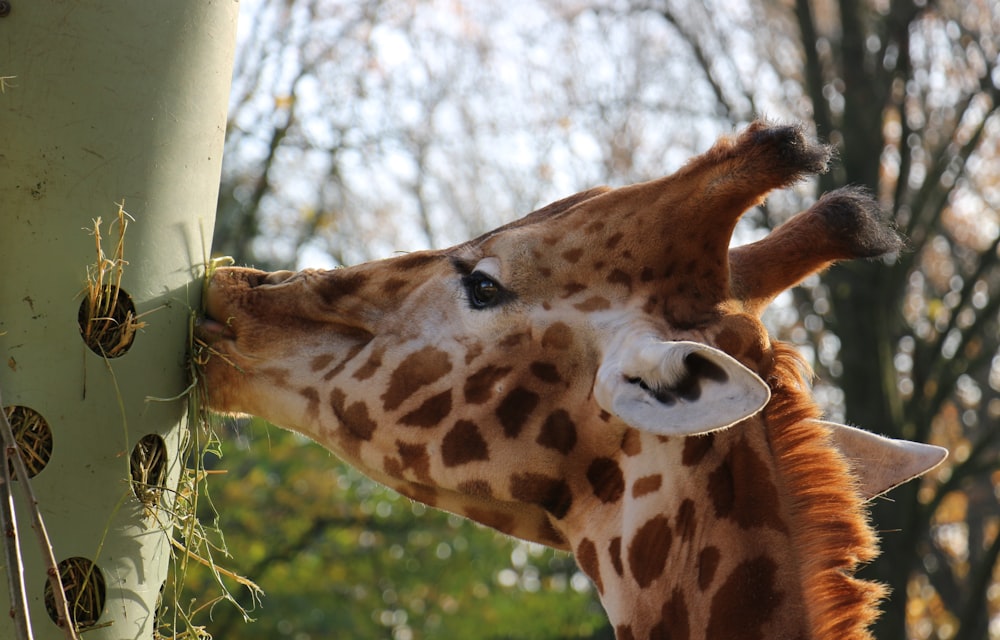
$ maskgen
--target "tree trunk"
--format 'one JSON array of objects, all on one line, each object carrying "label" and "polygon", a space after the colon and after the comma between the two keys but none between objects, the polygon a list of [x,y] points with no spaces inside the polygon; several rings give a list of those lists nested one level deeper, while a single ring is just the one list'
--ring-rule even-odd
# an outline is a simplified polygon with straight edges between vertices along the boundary
[{"label": "tree trunk", "polygon": [[[186,415],[186,352],[191,313],[200,302],[199,268],[210,245],[221,162],[238,4],[227,0],[184,0],[150,3],[127,0],[11,0],[0,23],[0,204],[4,225],[0,245],[4,277],[0,290],[0,342],[4,353],[0,376],[4,401],[14,422],[35,411],[48,424],[52,456],[31,480],[59,563],[76,568],[76,580],[87,585],[75,611],[78,624],[90,626],[85,638],[153,638],[159,594],[168,570],[171,502],[183,462],[179,456]],[[122,267],[120,301],[129,298],[144,325],[127,349],[113,340],[91,351],[81,339],[80,311],[89,267],[97,261],[92,219],[103,217],[104,252],[113,261],[118,228],[109,226],[121,202],[134,219],[124,238],[124,257],[107,275]],[[23,504],[19,504],[18,524],[34,638],[64,638],[44,605],[46,576]],[[14,638],[7,588],[0,595],[0,638]],[[125,316],[82,323],[90,331],[97,322],[119,327],[129,324]],[[35,441],[43,441],[45,428],[36,423],[29,431]],[[106,282],[93,290],[114,295]]]},{"label": "tree trunk", "polygon": [[[844,392],[846,421],[871,431],[898,438],[903,437],[903,426],[893,360],[893,314],[898,314],[899,303],[889,285],[890,271],[884,264],[841,264],[826,275],[826,282],[830,288],[835,321],[833,328],[841,340],[840,359],[845,373],[838,381]],[[891,593],[882,606],[883,613],[874,627],[875,635],[880,640],[905,640],[906,585],[914,559],[915,542],[923,534],[926,523],[915,521],[916,492],[920,483],[914,482],[893,490],[891,500],[877,499],[871,504],[872,522],[881,537],[881,555],[860,573],[863,577],[876,580],[890,587]]]}]

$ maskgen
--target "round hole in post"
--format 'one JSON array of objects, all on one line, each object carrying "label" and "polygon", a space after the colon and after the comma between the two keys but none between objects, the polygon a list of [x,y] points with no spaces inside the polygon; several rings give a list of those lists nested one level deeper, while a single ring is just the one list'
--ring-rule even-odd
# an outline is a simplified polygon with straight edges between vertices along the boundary
[{"label": "round hole in post", "polygon": [[167,458],[166,445],[162,437],[156,434],[147,434],[140,439],[133,449],[130,459],[131,485],[136,496],[148,512],[154,510],[159,504],[160,498],[164,489],[167,476]]},{"label": "round hole in post", "polygon": [[[10,425],[22,459],[28,472],[29,478],[38,474],[47,464],[51,457],[53,445],[53,438],[50,426],[41,414],[29,407],[18,405],[12,405],[3,408],[7,419]],[[16,475],[12,464],[8,461],[11,474],[16,480]]]},{"label": "round hole in post", "polygon": [[120,357],[128,351],[134,340],[137,331],[144,324],[137,320],[134,303],[126,291],[115,285],[88,288],[78,311],[78,322],[82,338],[87,346],[98,355],[110,358]]},{"label": "round hole in post", "polygon": [[[60,578],[63,586],[74,626],[78,629],[94,626],[102,614],[106,600],[106,589],[104,576],[99,567],[88,559],[81,557],[72,557],[60,562],[58,566]],[[44,591],[44,603],[48,614],[54,623],[59,624],[60,617],[51,583],[47,579]]]}]

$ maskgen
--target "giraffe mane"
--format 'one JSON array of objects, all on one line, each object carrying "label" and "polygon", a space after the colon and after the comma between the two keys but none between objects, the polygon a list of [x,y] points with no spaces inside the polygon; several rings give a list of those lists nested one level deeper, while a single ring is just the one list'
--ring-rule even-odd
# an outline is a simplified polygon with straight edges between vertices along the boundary
[{"label": "giraffe mane", "polygon": [[830,431],[818,421],[820,410],[807,391],[809,368],[792,346],[776,342],[774,346],[775,361],[769,380],[774,395],[763,413],[780,478],[790,499],[790,519],[801,571],[804,600],[813,637],[819,640],[830,640],[847,638],[870,639],[869,627],[879,615],[878,604],[886,596],[886,588],[880,584],[856,578],[854,574],[859,566],[872,560],[878,553],[876,537],[870,525],[857,485],[843,457],[830,443]]}]

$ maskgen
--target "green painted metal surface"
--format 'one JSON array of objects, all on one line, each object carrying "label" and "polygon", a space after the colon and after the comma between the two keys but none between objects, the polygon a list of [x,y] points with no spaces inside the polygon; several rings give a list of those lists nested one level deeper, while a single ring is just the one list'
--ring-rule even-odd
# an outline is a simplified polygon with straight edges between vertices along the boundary
[{"label": "green painted metal surface", "polygon": [[[233,0],[181,0],[146,2],[131,0],[10,0],[10,12],[0,23],[0,226],[0,383],[4,404],[27,406],[41,413],[51,426],[53,447],[49,464],[32,480],[58,561],[77,555],[95,561],[106,583],[106,604],[95,628],[84,635],[89,639],[153,638],[157,595],[166,577],[170,552],[162,525],[148,515],[130,487],[129,458],[141,437],[155,432],[165,438],[169,459],[168,486],[175,486],[179,474],[178,443],[186,411],[185,401],[151,402],[148,397],[170,398],[187,387],[185,361],[189,318],[200,297],[199,274],[214,223],[238,6]],[[89,230],[98,216],[110,222],[121,201],[134,219],[126,236],[123,286],[147,324],[125,355],[106,361],[82,344],[77,318],[88,267],[97,256]],[[43,607],[44,569],[22,503],[18,514],[35,638],[64,638]],[[0,595],[0,638],[13,638],[6,587]],[[107,237],[104,251],[111,254],[113,238]]]}]

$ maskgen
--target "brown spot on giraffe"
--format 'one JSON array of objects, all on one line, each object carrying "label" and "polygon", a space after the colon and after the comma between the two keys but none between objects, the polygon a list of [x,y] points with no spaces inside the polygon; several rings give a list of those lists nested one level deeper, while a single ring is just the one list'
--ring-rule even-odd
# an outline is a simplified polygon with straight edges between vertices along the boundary
[{"label": "brown spot on giraffe", "polygon": [[401,462],[400,473],[404,472],[408,470],[412,470],[416,478],[420,481],[426,483],[432,482],[429,472],[430,464],[430,458],[428,454],[426,445],[417,443],[408,443],[397,440],[397,449]]},{"label": "brown spot on giraffe", "polygon": [[401,406],[403,402],[409,398],[420,389],[439,380],[453,369],[450,354],[434,346],[426,346],[408,355],[391,374],[388,388],[382,397],[385,410],[394,410]]},{"label": "brown spot on giraffe", "polygon": [[573,264],[577,263],[583,254],[583,250],[579,248],[575,248],[566,251],[561,254],[561,257],[569,263]]},{"label": "brown spot on giraffe", "polygon": [[650,519],[637,529],[629,544],[628,553],[629,568],[635,580],[641,588],[645,589],[663,574],[669,552],[671,547],[673,535],[667,517],[662,515],[656,515]]},{"label": "brown spot on giraffe", "polygon": [[721,556],[720,550],[714,546],[707,546],[699,552],[697,566],[697,576],[699,589],[703,592],[707,590],[712,584]]},{"label": "brown spot on giraffe", "polygon": [[573,343],[573,331],[567,324],[560,322],[555,322],[546,328],[542,336],[541,343],[542,347],[548,349],[553,349],[559,351],[563,351],[569,349]]},{"label": "brown spot on giraffe", "polygon": [[777,491],[773,483],[769,479],[769,471],[758,455],[750,446],[734,446],[708,478],[708,489],[717,515],[722,518],[730,518],[745,529],[753,527],[766,526],[782,531],[787,529],[781,518]]},{"label": "brown spot on giraffe", "polygon": [[[685,600],[683,591],[679,588],[673,588],[670,598],[661,608],[661,618],[653,627],[650,633],[650,640],[691,640],[691,628],[689,620],[688,606]],[[734,638],[739,636],[728,636]]]},{"label": "brown spot on giraffe", "polygon": [[580,567],[590,578],[597,588],[599,593],[603,593],[604,587],[601,575],[598,556],[596,546],[590,539],[584,538],[579,544],[576,549],[576,558]]},{"label": "brown spot on giraffe", "polygon": [[577,310],[585,312],[591,312],[605,310],[611,308],[611,304],[609,300],[602,296],[593,296],[580,303],[573,305]]},{"label": "brown spot on giraffe", "polygon": [[577,282],[571,282],[563,285],[563,291],[562,298],[568,298],[573,296],[588,289],[587,285]]},{"label": "brown spot on giraffe", "polygon": [[389,298],[397,298],[399,293],[410,286],[410,282],[403,278],[391,277],[384,282],[382,286],[382,294]]},{"label": "brown spot on giraffe", "polygon": [[[434,253],[422,252],[413,253],[398,257],[394,262],[393,267],[395,271],[416,271],[422,268],[433,264],[442,258]],[[408,284],[412,284],[412,280],[407,280]]]},{"label": "brown spot on giraffe", "polygon": [[558,519],[565,517],[572,505],[573,499],[573,494],[566,482],[560,479],[536,473],[516,473],[511,476],[510,482],[511,486],[510,490],[513,497],[526,503],[538,505]]},{"label": "brown spot on giraffe", "polygon": [[494,496],[492,487],[488,481],[479,479],[461,481],[456,488],[461,492],[472,496],[489,499]]},{"label": "brown spot on giraffe", "polygon": [[316,291],[322,301],[326,304],[330,304],[342,298],[350,296],[363,289],[368,280],[366,275],[359,273],[352,273],[336,280],[324,280],[320,282],[316,288]]},{"label": "brown spot on giraffe", "polygon": [[332,368],[323,375],[323,380],[327,382],[333,380],[342,373],[348,364],[353,361],[354,357],[358,355],[366,346],[362,343],[350,347],[345,356]]},{"label": "brown spot on giraffe", "polygon": [[632,288],[632,276],[620,269],[615,269],[610,272],[606,278],[606,281],[611,284],[621,285],[630,291]]},{"label": "brown spot on giraffe", "polygon": [[474,373],[466,380],[464,387],[464,398],[467,403],[478,404],[484,403],[492,397],[496,384],[512,371],[512,367],[506,366],[499,366],[490,364],[485,366]]},{"label": "brown spot on giraffe", "polygon": [[620,467],[616,461],[609,458],[600,457],[593,460],[588,467],[586,475],[595,496],[605,503],[613,503],[620,500],[625,491],[625,483],[623,474]]},{"label": "brown spot on giraffe", "polygon": [[503,349],[513,348],[518,346],[525,340],[526,336],[524,333],[511,333],[500,340],[498,346]]},{"label": "brown spot on giraffe", "polygon": [[403,425],[426,428],[432,428],[436,426],[452,412],[452,393],[449,389],[428,398],[422,402],[420,406],[401,417],[399,421]]},{"label": "brown spot on giraffe", "polygon": [[520,386],[515,388],[502,400],[495,413],[501,424],[505,435],[509,438],[515,438],[520,434],[528,419],[539,403],[541,397],[533,391]]},{"label": "brown spot on giraffe", "polygon": [[685,498],[681,503],[680,507],[677,512],[675,525],[676,530],[682,541],[687,542],[693,539],[697,523],[697,509],[693,500],[689,498]]},{"label": "brown spot on giraffe", "polygon": [[314,416],[318,415],[320,402],[319,393],[315,387],[307,387],[299,390],[299,394],[305,399],[307,403],[306,413]]},{"label": "brown spot on giraffe", "polygon": [[621,546],[622,538],[619,536],[615,536],[610,541],[608,545],[608,553],[613,567],[617,575],[621,578],[624,574],[624,569],[621,554]]},{"label": "brown spot on giraffe", "polygon": [[651,474],[637,479],[632,486],[632,498],[640,498],[646,495],[658,491],[662,485],[662,474]]},{"label": "brown spot on giraffe", "polygon": [[[772,619],[783,598],[783,594],[776,590],[777,565],[773,559],[761,556],[742,562],[730,573],[712,599],[706,638],[741,638],[747,640],[766,640],[765,627]],[[790,629],[783,629],[784,632],[795,633]]]},{"label": "brown spot on giraffe", "polygon": [[459,420],[443,438],[441,446],[442,461],[446,467],[455,467],[474,461],[484,461],[489,459],[489,447],[476,424],[467,420]]},{"label": "brown spot on giraffe", "polygon": [[403,464],[398,458],[388,455],[383,457],[382,467],[385,472],[394,477],[399,477],[403,475]]},{"label": "brown spot on giraffe", "polygon": [[464,360],[467,367],[469,365],[483,354],[484,350],[483,344],[477,342],[467,347]]},{"label": "brown spot on giraffe", "polygon": [[291,373],[288,369],[277,367],[265,367],[260,370],[261,376],[267,379],[273,384],[277,386],[286,388],[290,386],[289,381]]},{"label": "brown spot on giraffe", "polygon": [[682,457],[682,463],[686,466],[697,466],[712,448],[714,441],[714,433],[709,433],[701,436],[690,436],[685,439]]},{"label": "brown spot on giraffe", "polygon": [[744,315],[734,315],[726,318],[720,324],[721,328],[714,339],[719,348],[733,355],[745,363],[752,366],[758,366],[765,361],[769,350],[769,341],[766,335],[754,320]]},{"label": "brown spot on giraffe", "polygon": [[545,544],[559,548],[564,548],[569,544],[562,532],[553,526],[552,521],[546,517],[541,523],[537,530],[537,539],[541,541]]},{"label": "brown spot on giraffe", "polygon": [[367,380],[376,374],[382,367],[382,360],[384,353],[384,349],[377,349],[372,351],[369,357],[363,365],[354,373],[353,377],[357,380]]},{"label": "brown spot on giraffe", "polygon": [[369,441],[378,425],[370,417],[367,405],[362,402],[352,403],[349,407],[345,407],[346,395],[341,389],[335,389],[331,392],[330,405],[341,426],[341,430],[350,434],[355,438],[364,441]]},{"label": "brown spot on giraffe", "polygon": [[555,450],[563,454],[570,453],[577,441],[576,426],[566,410],[558,409],[550,414],[546,419],[536,440],[538,444]]},{"label": "brown spot on giraffe", "polygon": [[563,381],[557,366],[554,363],[537,361],[531,364],[529,369],[536,378],[550,384],[555,384]]},{"label": "brown spot on giraffe", "polygon": [[500,513],[492,509],[480,508],[469,506],[464,509],[464,514],[471,519],[495,528],[501,530],[508,530],[513,529],[516,518],[513,514],[505,513]]},{"label": "brown spot on giraffe", "polygon": [[312,359],[309,366],[311,371],[317,372],[326,368],[334,360],[335,356],[334,354],[321,354]]},{"label": "brown spot on giraffe", "polygon": [[634,457],[638,455],[642,452],[642,445],[640,432],[635,429],[625,429],[623,435],[620,447],[625,456]]}]

